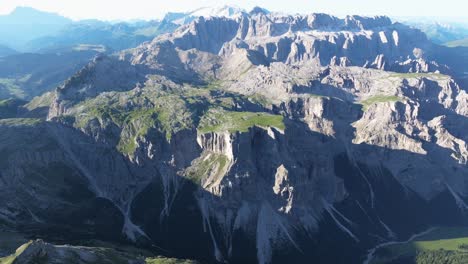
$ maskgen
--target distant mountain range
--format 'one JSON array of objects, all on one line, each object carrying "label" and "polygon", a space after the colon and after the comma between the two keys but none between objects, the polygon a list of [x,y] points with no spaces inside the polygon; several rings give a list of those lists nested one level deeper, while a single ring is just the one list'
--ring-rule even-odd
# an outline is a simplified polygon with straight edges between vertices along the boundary
[{"label": "distant mountain range", "polygon": [[29,100],[33,97],[53,89],[59,85],[72,74],[88,63],[89,60],[102,51],[99,47],[89,46],[76,46],[69,49],[63,49],[59,52],[47,53],[20,53],[0,58],[0,99],[16,98]]},{"label": "distant mountain range", "polygon": [[[150,41],[161,34],[173,32],[179,27],[191,23],[200,17],[223,17],[229,19],[239,19],[244,16],[257,13],[270,14],[268,10],[258,7],[249,12],[239,7],[225,6],[206,7],[187,12],[169,12],[160,20],[123,22],[111,22],[96,20],[89,20],[73,21],[57,14],[45,12],[26,7],[19,7],[7,15],[0,16],[0,57],[8,57],[1,60],[3,64],[0,68],[0,98],[13,98],[29,99],[46,91],[61,83],[71,72],[82,66],[97,53],[111,53],[135,47],[146,41]],[[405,23],[422,30],[434,43],[447,45],[452,47],[465,45],[468,37],[468,26],[458,23],[437,23],[433,19],[400,19]],[[71,58],[70,62],[60,60],[65,58]]]},{"label": "distant mountain range", "polygon": [[111,23],[93,20],[91,21],[81,21],[67,25],[54,35],[45,36],[29,41],[26,45],[27,50],[39,52],[50,51],[59,48],[72,46],[81,44],[96,45],[101,45],[105,46],[111,50],[120,50],[135,47],[145,41],[151,40],[159,34],[173,31],[178,25],[161,21],[149,21],[134,23]]},{"label": "distant mountain range", "polygon": [[[0,44],[22,52],[48,52],[58,49],[82,44],[99,45],[104,45],[110,50],[121,50],[134,47],[145,41],[151,40],[159,34],[174,31],[178,26],[188,23],[201,16],[207,17],[212,16],[223,16],[232,18],[245,12],[243,9],[226,6],[212,8],[201,8],[194,11],[183,13],[169,13],[161,20],[156,20],[132,22],[109,22],[97,20],[89,20],[73,21],[57,14],[40,11],[29,7],[19,7],[7,15],[0,16],[0,33],[2,37]],[[12,53],[3,52],[0,48],[0,56],[12,54]]]},{"label": "distant mountain range", "polygon": [[17,98],[29,100],[35,96],[51,90],[60,84],[69,76],[83,66],[98,53],[110,53],[135,47],[146,41],[150,41],[156,36],[163,33],[172,32],[182,24],[188,23],[200,16],[234,16],[244,13],[241,9],[228,7],[216,8],[203,8],[192,12],[182,13],[168,13],[164,19],[160,20],[129,22],[108,22],[96,20],[86,20],[74,22],[57,14],[45,12],[26,7],[18,7],[11,13],[0,17],[0,32],[3,36],[0,41],[0,99]]},{"label": "distant mountain range", "polygon": [[167,13],[163,20],[174,23],[180,25],[186,24],[191,22],[199,17],[221,17],[234,18],[239,16],[246,12],[245,10],[237,7],[227,6],[222,6],[218,7],[206,7],[187,12],[183,12],[175,13],[171,12]]},{"label": "distant mountain range", "polygon": [[[82,44],[103,45],[109,49],[116,51],[134,47],[145,41],[151,40],[159,34],[174,31],[178,26],[189,23],[200,17],[218,17],[235,18],[247,13],[243,8],[230,6],[221,6],[217,7],[206,7],[186,12],[168,12],[162,20],[158,20],[131,22],[110,22],[95,20],[89,20],[73,21],[58,14],[41,11],[28,7],[19,7],[7,15],[0,16],[0,33],[2,37],[0,44],[13,50],[8,50],[0,48],[0,56],[13,54],[15,50],[23,52],[48,52],[58,49]],[[441,23],[429,18],[404,18],[397,20],[422,30],[435,44],[442,44],[453,41],[452,45],[457,45],[457,40],[468,38],[468,25],[457,22],[447,22]],[[270,12],[261,8],[256,8],[263,12]]]},{"label": "distant mountain range", "polygon": [[12,49],[7,46],[3,45],[0,45],[0,57],[2,57],[12,55],[16,53],[18,52]]},{"label": "distant mountain range", "polygon": [[468,47],[468,38],[464,38],[466,39],[461,39],[452,41],[445,43],[446,46],[451,47]]},{"label": "distant mountain range", "polygon": [[397,20],[398,21],[417,28],[423,31],[428,37],[432,41],[437,44],[444,44],[466,38],[468,38],[468,23],[464,23],[457,21],[447,20],[443,21],[432,18],[402,18]]},{"label": "distant mountain range", "polygon": [[72,20],[53,13],[44,12],[28,7],[17,7],[14,11],[7,15],[0,16],[0,33],[1,37],[0,44],[6,45],[14,49],[24,51],[26,47],[26,43],[34,39],[45,36],[55,34],[60,31],[63,27],[72,23]]}]

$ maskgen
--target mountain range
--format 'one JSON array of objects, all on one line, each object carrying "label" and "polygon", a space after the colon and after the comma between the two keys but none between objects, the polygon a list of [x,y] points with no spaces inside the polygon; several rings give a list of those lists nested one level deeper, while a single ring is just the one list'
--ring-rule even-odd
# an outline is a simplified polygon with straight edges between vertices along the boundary
[{"label": "mountain range", "polygon": [[6,46],[2,45],[0,45],[0,57],[2,57],[12,55],[16,53],[18,52]]},{"label": "mountain range", "polygon": [[135,47],[144,42],[149,41],[159,34],[173,31],[182,24],[191,22],[198,16],[202,15],[211,16],[238,15],[245,12],[238,8],[225,6],[214,8],[202,8],[194,11],[183,13],[169,13],[161,20],[125,22],[108,22],[96,20],[89,20],[73,21],[57,14],[44,12],[27,7],[18,7],[8,15],[0,16],[0,32],[4,37],[0,42],[0,60],[2,64],[0,72],[0,99],[16,98],[29,100],[34,97],[52,89],[61,83],[75,71],[84,66],[96,53],[111,53],[126,49]]},{"label": "mountain range", "polygon": [[[108,22],[96,20],[88,20],[74,21],[53,13],[42,12],[28,7],[19,7],[9,14],[0,17],[0,32],[7,36],[0,43],[0,58],[7,69],[0,72],[0,99],[16,98],[29,100],[45,91],[49,91],[62,82],[72,73],[66,69],[75,70],[83,66],[95,53],[111,53],[135,47],[161,34],[173,32],[179,26],[190,23],[199,17],[223,17],[235,19],[248,14],[244,9],[230,6],[200,8],[193,11],[177,13],[167,13],[162,20],[123,22]],[[428,19],[403,19],[398,19],[423,30],[432,42],[453,47],[465,47],[467,28],[463,24],[448,22],[444,24]],[[69,62],[63,61],[57,64],[55,59],[62,54],[73,57]],[[31,70],[29,61],[33,61],[37,68],[46,70]],[[268,10],[259,8],[255,10],[269,14]],[[29,76],[34,76],[35,82],[28,81]],[[447,56],[443,51],[440,57]],[[448,56],[452,56],[455,52],[451,52]],[[58,66],[65,63],[65,67]]]},{"label": "mountain range", "polygon": [[72,20],[55,14],[41,11],[27,7],[18,7],[9,14],[0,16],[0,33],[2,37],[0,43],[16,50],[23,50],[27,42],[36,38],[57,33],[64,26],[72,23]]},{"label": "mountain range", "polygon": [[[203,9],[187,13],[171,13],[153,26],[155,37],[134,47],[113,52],[100,52],[96,46],[87,46],[85,53],[73,66],[60,58],[79,52],[61,53],[56,62],[46,59],[53,68],[43,68],[47,73],[59,71],[64,82],[50,82],[56,88],[30,91],[34,96],[0,101],[0,227],[15,246],[0,248],[5,263],[74,263],[193,263],[244,263],[428,263],[441,257],[468,260],[462,244],[455,249],[426,250],[409,247],[397,252],[385,247],[413,242],[417,237],[434,238],[448,227],[459,230],[468,223],[468,144],[467,48],[441,46],[433,42],[420,30],[382,16],[375,17],[351,16],[340,18],[325,14],[294,15],[269,12],[261,7],[248,12],[230,7],[218,9]],[[9,62],[0,74],[21,75]],[[131,26],[115,24],[110,31],[136,31]],[[41,67],[34,65],[23,74]]]},{"label": "mountain range", "polygon": [[[9,14],[0,16],[0,33],[3,37],[0,44],[9,48],[25,52],[37,52],[41,53],[60,48],[85,44],[92,45],[103,45],[112,50],[121,50],[135,47],[145,41],[151,40],[157,35],[175,30],[178,26],[188,23],[201,16],[221,16],[232,17],[237,16],[245,12],[241,9],[228,6],[222,6],[218,7],[201,8],[193,11],[182,13],[168,13],[162,20],[138,21],[130,22],[118,21],[83,20],[73,21],[58,14],[41,11],[28,7],[18,7]],[[9,55],[5,54],[0,53],[0,56]]]},{"label": "mountain range", "polygon": [[468,23],[463,23],[455,21],[439,21],[435,19],[425,18],[417,18],[407,19],[399,19],[401,22],[417,28],[423,31],[434,43],[439,44],[447,44],[459,40],[468,38]]}]

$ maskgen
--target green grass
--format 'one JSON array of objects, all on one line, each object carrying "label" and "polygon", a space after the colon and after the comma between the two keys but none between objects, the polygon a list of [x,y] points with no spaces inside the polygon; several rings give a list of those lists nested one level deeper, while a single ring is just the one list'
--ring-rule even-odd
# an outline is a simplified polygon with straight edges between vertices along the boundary
[{"label": "green grass", "polygon": [[146,27],[148,28],[144,28],[136,30],[134,34],[137,35],[148,37],[152,37],[157,35],[159,31],[158,27]]},{"label": "green grass", "polygon": [[201,133],[218,132],[222,131],[235,132],[247,132],[249,128],[256,126],[263,127],[273,127],[284,130],[285,126],[283,120],[283,116],[260,112],[242,112],[226,111],[218,109],[211,109],[202,119],[198,127],[198,131]]},{"label": "green grass", "polygon": [[81,123],[77,124],[81,127],[84,127],[89,120],[93,118],[103,118],[112,120],[115,123],[120,126],[122,126],[128,114],[123,113],[123,110],[104,105],[96,105],[98,106],[90,107],[85,115],[89,118],[85,118],[83,120],[82,118]]},{"label": "green grass", "polygon": [[[98,245],[90,246],[58,246],[50,244],[46,247],[45,254],[26,256],[27,261],[38,264],[41,263],[68,263],[72,264],[76,263],[103,264],[126,264],[135,262],[139,263],[143,262],[149,264],[196,264],[199,262],[182,259],[168,258],[161,256],[156,256],[148,251],[130,246],[116,245],[105,242],[97,242]],[[10,251],[9,255],[0,258],[0,264],[14,264],[19,256],[30,246],[39,246],[34,243],[43,243],[45,242],[29,241],[22,239],[21,244],[14,244],[17,246]],[[4,241],[9,242],[3,235],[7,235],[13,239],[10,235],[16,235],[12,233],[4,233],[0,232],[0,242]],[[81,256],[83,254],[90,256],[90,261],[84,261]]]},{"label": "green grass", "polygon": [[30,111],[31,111],[35,109],[43,107],[44,108],[48,108],[52,102],[53,100],[53,96],[54,96],[52,92],[47,92],[43,94],[43,95],[35,97],[29,102],[24,107]]},{"label": "green grass", "polygon": [[133,111],[125,115],[118,115],[119,122],[125,123],[127,129],[131,131],[132,136],[128,137],[121,137],[117,147],[117,149],[123,153],[127,154],[131,154],[135,151],[137,146],[136,143],[137,138],[144,136],[147,134],[150,128],[154,127],[158,117],[165,118],[161,116],[157,116],[157,111],[154,109],[143,109],[139,110]]},{"label": "green grass", "polygon": [[[440,263],[435,261],[435,259],[444,258],[463,259],[468,260],[468,228],[464,227],[458,227],[456,228],[439,228],[427,234],[407,243],[390,245],[386,247],[378,249],[372,262],[373,264],[396,263],[398,262],[394,262],[403,259],[411,258],[415,259],[415,263]],[[454,261],[445,263],[459,263]]]},{"label": "green grass", "polygon": [[14,253],[16,249],[17,249],[22,245],[28,242],[28,238],[27,240],[23,235],[19,233],[13,232],[0,231],[0,257],[2,256],[6,256]]},{"label": "green grass", "polygon": [[448,47],[468,47],[468,38],[465,39],[457,40],[445,43],[444,45]]},{"label": "green grass", "polygon": [[437,79],[444,78],[449,78],[449,76],[443,74],[437,73],[392,73],[391,72],[390,77],[403,78],[403,79],[416,78],[423,78],[421,77],[430,78],[439,78]]},{"label": "green grass", "polygon": [[9,103],[13,100],[11,99],[6,99],[4,100],[0,100],[0,107],[6,107],[10,105],[12,103]]},{"label": "green grass", "polygon": [[[248,97],[222,90],[222,84],[215,80],[209,82],[204,86],[197,86],[183,85],[171,88],[155,86],[148,86],[140,92],[131,91],[127,92],[113,92],[87,100],[76,105],[69,113],[69,117],[58,119],[60,122],[69,123],[77,128],[87,130],[96,125],[101,126],[105,133],[109,133],[109,137],[121,153],[132,156],[138,146],[139,139],[148,135],[153,130],[164,134],[169,143],[174,134],[183,130],[191,130],[198,129],[201,133],[226,130],[232,132],[239,131],[243,132],[254,126],[284,128],[283,117],[266,113],[238,112],[232,111],[240,105],[250,105],[255,104],[259,106],[272,105],[265,96],[255,95]],[[210,108],[219,110],[210,112]]]},{"label": "green grass", "polygon": [[0,100],[0,119],[3,118],[13,118],[17,116],[20,106],[26,103],[27,102],[17,99],[8,99],[4,100]]},{"label": "green grass", "polygon": [[218,80],[214,79],[216,80],[211,80],[207,82],[207,84],[197,87],[200,89],[209,90],[221,90],[222,88],[223,82],[220,80]]},{"label": "green grass", "polygon": [[121,152],[129,155],[133,153],[137,147],[136,140],[140,137],[146,136],[151,128],[158,129],[166,135],[166,139],[170,141],[173,133],[192,126],[192,118],[185,102],[177,96],[168,95],[170,96],[160,96],[150,105],[142,107],[136,107],[132,109],[126,109],[118,103],[103,101],[92,100],[84,103],[84,107],[83,114],[78,114],[74,125],[79,128],[86,128],[90,121],[96,118],[102,123],[110,121],[122,129],[122,133],[118,136],[120,140],[116,148]]},{"label": "green grass", "polygon": [[1,78],[0,79],[0,94],[4,94],[9,96],[7,97],[13,97],[23,99],[27,96],[26,95],[15,79]]},{"label": "green grass", "polygon": [[377,95],[361,101],[359,103],[362,105],[364,113],[368,108],[368,107],[374,104],[388,102],[393,102],[402,101],[402,98],[395,96],[381,95]]},{"label": "green grass", "polygon": [[0,258],[0,264],[13,264],[16,259],[17,255],[18,256],[28,248],[28,246],[33,242],[31,241],[25,244],[24,244],[17,249],[14,254],[12,254],[6,257]]},{"label": "green grass", "polygon": [[0,119],[0,125],[13,126],[33,126],[43,122],[41,119],[33,118],[11,118],[7,119]]},{"label": "green grass", "polygon": [[106,47],[103,45],[84,44],[83,44],[79,44],[73,47],[72,48],[73,51],[90,51],[90,50],[98,52],[106,52]]},{"label": "green grass", "polygon": [[462,250],[458,247],[463,244],[468,244],[468,237],[463,237],[465,238],[451,239],[444,239],[429,241],[414,241],[413,245],[417,250],[422,251],[428,251],[442,249],[446,250],[450,250],[461,251],[466,252],[466,250]]},{"label": "green grass", "polygon": [[146,258],[145,262],[147,263],[145,264],[197,264],[198,262],[193,261],[189,260],[177,259],[171,258],[167,258],[160,257],[156,258]]},{"label": "green grass", "polygon": [[273,104],[272,101],[265,96],[260,94],[255,94],[247,97],[249,101],[253,102],[254,104],[258,104],[264,106],[271,106]]},{"label": "green grass", "polygon": [[186,174],[187,178],[197,184],[200,184],[203,178],[210,175],[215,175],[215,177],[220,177],[227,168],[226,167],[229,162],[228,157],[224,156],[226,155],[211,153],[206,154],[201,157],[188,169]]},{"label": "green grass", "polygon": [[468,227],[446,227],[442,228],[437,228],[433,230],[429,233],[424,235],[417,238],[416,241],[425,241],[429,240],[448,239],[454,239],[462,237],[468,237]]}]

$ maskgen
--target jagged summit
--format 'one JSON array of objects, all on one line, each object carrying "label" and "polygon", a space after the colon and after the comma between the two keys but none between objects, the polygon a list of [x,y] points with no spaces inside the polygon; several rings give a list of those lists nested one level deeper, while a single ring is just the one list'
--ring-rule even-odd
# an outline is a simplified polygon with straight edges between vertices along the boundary
[{"label": "jagged summit", "polygon": [[[22,16],[29,15],[38,14],[42,14],[46,12],[42,11],[41,11],[31,7],[27,6],[18,6],[12,10],[9,14],[10,15]],[[48,14],[56,14],[54,13],[48,12]]]},{"label": "jagged summit", "polygon": [[208,17],[225,17],[232,18],[236,17],[245,13],[245,10],[241,8],[235,6],[223,5],[224,6],[212,7],[205,7],[192,11],[188,13],[192,16],[196,16],[201,17],[199,16]]},{"label": "jagged summit", "polygon": [[250,12],[238,7],[225,5],[224,6],[206,7],[200,8],[192,11],[179,13],[167,13],[163,20],[169,21],[181,25],[190,23],[200,17],[209,18],[213,17],[224,18],[238,19],[244,16],[251,17],[261,15],[267,16],[270,20],[275,21],[290,20],[294,18],[300,18],[306,21],[307,26],[311,29],[324,30],[322,29],[335,30],[363,30],[389,26],[392,24],[390,18],[385,16],[367,17],[352,15],[346,16],[343,20],[328,14],[313,13],[315,14],[303,15],[295,14],[295,15],[270,11],[264,8],[258,6],[254,7]]},{"label": "jagged summit", "polygon": [[[433,72],[437,71],[447,73],[448,69],[442,64],[434,62],[433,50],[434,46],[421,31],[398,23],[394,23],[386,16],[369,17],[355,16],[348,16],[342,19],[328,14],[291,15],[262,12],[242,13],[234,17],[216,16],[195,18],[190,23],[183,25],[174,32],[156,37],[151,44],[138,47],[134,51],[149,53],[159,50],[158,45],[169,42],[175,48],[183,50],[195,49],[199,51],[208,52],[226,58],[236,55],[238,50],[244,50],[257,60],[254,64],[261,62],[265,65],[274,62],[279,62],[291,64],[318,60],[322,66],[329,65],[334,58],[347,62],[346,65],[389,70],[400,72]],[[134,57],[143,57],[136,53]]]},{"label": "jagged summit", "polygon": [[250,15],[263,14],[265,15],[270,13],[271,12],[266,9],[258,6],[255,6],[249,13]]},{"label": "jagged summit", "polygon": [[46,25],[49,24],[69,23],[73,22],[70,19],[63,17],[56,13],[42,11],[35,9],[31,7],[23,6],[17,6],[10,14],[4,15],[0,15],[0,22],[4,23],[9,22],[11,27],[12,25],[37,23]]},{"label": "jagged summit", "polygon": [[222,6],[207,7],[203,7],[192,11],[177,13],[170,13],[172,12],[166,14],[163,20],[174,23],[179,25],[183,25],[191,22],[200,17],[204,17],[206,18],[213,17],[217,17],[236,18],[242,16],[245,12],[245,10],[235,6],[222,5]]}]

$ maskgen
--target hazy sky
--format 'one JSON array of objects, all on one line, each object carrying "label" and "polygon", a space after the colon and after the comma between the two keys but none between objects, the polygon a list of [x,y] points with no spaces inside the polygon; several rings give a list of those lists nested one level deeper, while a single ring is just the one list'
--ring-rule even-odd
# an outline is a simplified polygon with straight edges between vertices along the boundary
[{"label": "hazy sky", "polygon": [[232,0],[228,1],[222,0],[108,0],[0,0],[0,14],[8,13],[17,6],[30,6],[41,10],[55,12],[74,19],[95,18],[107,20],[122,19],[144,19],[161,18],[167,11],[186,11],[206,6],[233,5],[248,9],[258,5],[273,11],[280,11],[290,13],[302,13],[323,12],[338,15],[353,14],[372,15],[407,16],[468,17],[466,11],[468,7],[465,0],[308,0]]}]

